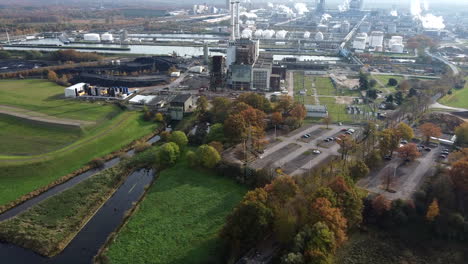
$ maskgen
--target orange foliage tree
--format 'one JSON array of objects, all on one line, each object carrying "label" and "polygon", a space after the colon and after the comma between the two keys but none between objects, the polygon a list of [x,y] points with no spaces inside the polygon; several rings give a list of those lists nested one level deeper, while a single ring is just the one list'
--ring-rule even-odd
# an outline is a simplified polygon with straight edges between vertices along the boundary
[{"label": "orange foliage tree", "polygon": [[426,123],[422,125],[419,128],[420,131],[425,138],[427,143],[429,141],[431,137],[437,137],[441,136],[442,133],[441,128],[436,125],[432,123]]},{"label": "orange foliage tree", "polygon": [[398,152],[400,158],[405,159],[403,160],[408,160],[412,161],[417,158],[421,155],[416,145],[417,144],[411,143],[404,145],[396,150],[396,152]]},{"label": "orange foliage tree", "polygon": [[429,206],[426,215],[426,219],[429,221],[434,221],[435,217],[437,217],[439,214],[439,207],[437,199],[433,199],[432,203]]},{"label": "orange foliage tree", "polygon": [[347,220],[343,216],[341,210],[338,208],[333,208],[329,200],[325,198],[321,197],[315,200],[312,205],[312,213],[315,218],[313,222],[317,222],[320,221],[326,224],[329,228],[334,233],[337,246],[339,246],[347,240],[346,230],[347,228]]}]

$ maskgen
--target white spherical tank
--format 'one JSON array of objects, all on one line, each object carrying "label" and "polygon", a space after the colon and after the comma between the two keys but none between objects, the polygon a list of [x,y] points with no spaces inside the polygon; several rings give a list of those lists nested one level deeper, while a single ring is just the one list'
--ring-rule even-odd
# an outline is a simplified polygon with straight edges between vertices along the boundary
[{"label": "white spherical tank", "polygon": [[254,36],[256,38],[262,38],[263,32],[265,32],[261,29],[259,29],[255,31]]},{"label": "white spherical tank", "polygon": [[252,32],[251,30],[247,28],[248,29],[244,29],[241,34],[241,37],[244,38],[249,38],[249,40],[252,36]]},{"label": "white spherical tank", "polygon": [[285,39],[288,32],[284,30],[281,30],[276,33],[276,38],[279,39]]},{"label": "white spherical tank", "polygon": [[275,31],[273,30],[265,30],[262,35],[262,37],[266,39],[270,39],[274,37],[275,33]]},{"label": "white spherical tank", "polygon": [[307,39],[310,38],[311,33],[307,31],[305,31],[303,37],[303,38]]},{"label": "white spherical tank", "polygon": [[83,37],[85,41],[100,42],[101,38],[100,40],[100,35],[95,33],[90,33],[86,34],[85,33]]},{"label": "white spherical tank", "polygon": [[320,41],[324,40],[324,36],[322,32],[320,32],[320,31],[316,33],[314,38],[316,41]]}]

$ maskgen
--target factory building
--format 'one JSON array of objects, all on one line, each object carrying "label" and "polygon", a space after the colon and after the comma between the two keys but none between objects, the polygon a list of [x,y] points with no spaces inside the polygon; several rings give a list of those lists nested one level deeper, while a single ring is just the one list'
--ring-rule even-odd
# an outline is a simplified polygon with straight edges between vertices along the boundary
[{"label": "factory building", "polygon": [[[231,2],[231,36],[228,45],[225,64],[227,71],[227,83],[230,88],[238,90],[252,90],[269,91],[271,88],[270,82],[271,84],[273,60],[272,56],[264,55],[260,56],[259,51],[259,40],[253,40],[249,37],[252,35],[242,37],[239,28],[239,2]],[[263,34],[268,31],[257,32],[253,35],[257,38],[264,35]],[[216,83],[220,81],[214,75],[212,81]],[[285,36],[288,32],[281,32],[280,37]],[[218,78],[221,74],[217,73]],[[222,70],[216,69],[218,72]]]},{"label": "factory building", "polygon": [[367,34],[365,33],[358,33],[355,38],[353,42],[353,47],[355,50],[359,50],[361,51],[365,50],[367,41]]},{"label": "factory building", "polygon": [[96,42],[100,42],[101,40],[100,35],[95,33],[87,33],[89,34],[84,34],[83,39],[84,37],[84,41]]},{"label": "factory building", "polygon": [[363,7],[364,1],[362,0],[351,0],[349,3],[350,10],[355,10],[359,11],[363,9]]},{"label": "factory building", "polygon": [[404,49],[403,41],[403,37],[401,36],[393,36],[389,41],[389,43],[390,51],[394,53],[403,53]]},{"label": "factory building", "polygon": [[372,31],[369,38],[369,46],[375,48],[381,47],[383,46],[384,34],[383,32],[379,31]]}]

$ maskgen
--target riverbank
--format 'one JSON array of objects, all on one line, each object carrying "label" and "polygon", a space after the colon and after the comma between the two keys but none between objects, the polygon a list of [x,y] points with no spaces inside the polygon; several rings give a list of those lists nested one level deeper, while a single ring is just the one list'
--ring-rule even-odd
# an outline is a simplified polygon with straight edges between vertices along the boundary
[{"label": "riverbank", "polygon": [[[135,157],[124,160],[118,165],[104,170],[94,175],[80,183],[33,206],[25,212],[13,218],[0,223],[0,240],[30,249],[42,255],[50,257],[54,256],[61,252],[75,237],[88,222],[99,210],[106,201],[111,197],[132,171],[141,167],[151,166],[147,159],[142,159],[136,155]],[[149,152],[150,155],[155,153]]]},{"label": "riverbank", "polygon": [[108,248],[104,250],[99,259],[106,259],[113,263],[220,263],[223,254],[219,247],[220,243],[218,233],[224,223],[226,216],[242,198],[247,189],[228,178],[218,175],[214,171],[190,168],[183,156],[180,161],[173,167],[162,171],[157,179],[149,189],[144,199],[125,225],[116,236]]}]

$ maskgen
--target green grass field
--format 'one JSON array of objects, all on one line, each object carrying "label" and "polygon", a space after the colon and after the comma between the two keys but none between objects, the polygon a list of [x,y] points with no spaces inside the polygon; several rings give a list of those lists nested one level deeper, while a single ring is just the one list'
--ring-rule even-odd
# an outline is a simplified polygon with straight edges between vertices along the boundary
[{"label": "green grass field", "polygon": [[333,96],[337,94],[336,91],[336,90],[332,83],[330,78],[328,77],[314,77],[315,86],[318,95],[329,95]]},{"label": "green grass field", "polygon": [[79,231],[85,220],[105,202],[107,198],[118,185],[122,178],[126,175],[124,166],[117,166],[101,172],[69,189],[50,198],[32,207],[25,212],[15,217],[0,223],[0,239],[31,249],[43,255],[50,256],[59,253],[74,234]]},{"label": "green grass field", "polygon": [[158,124],[142,121],[142,113],[136,112],[123,111],[113,104],[95,103],[60,99],[63,88],[47,81],[39,80],[20,80],[16,81],[0,81],[0,104],[28,109],[65,118],[73,118],[96,122],[96,124],[79,129],[71,129],[45,124],[39,125],[11,117],[0,119],[0,125],[7,125],[0,130],[2,147],[0,151],[0,200],[0,205],[4,205],[16,199],[82,167],[94,158],[109,154],[154,131]]},{"label": "green grass field", "polygon": [[58,149],[79,139],[83,133],[81,129],[73,127],[69,127],[57,125],[47,125],[43,123],[24,120],[4,115],[0,115],[0,147],[0,155],[27,155],[44,153]]},{"label": "green grass field", "polygon": [[455,90],[457,89],[452,89],[452,94],[450,95],[445,95],[444,97],[439,100],[439,103],[449,106],[453,107],[464,108],[468,108],[468,81],[463,89]]},{"label": "green grass field", "polygon": [[237,184],[233,180],[214,174],[213,172],[188,168],[186,161],[182,160],[175,167],[162,171],[158,179],[154,182],[140,207],[121,231],[106,253],[112,263],[130,263],[134,264],[141,263],[219,263],[218,259],[220,255],[218,233],[225,221],[225,217],[242,198],[246,191],[246,188]]},{"label": "green grass field", "polygon": [[118,109],[115,105],[107,104],[99,102],[95,103],[87,103],[68,99],[64,99],[64,87],[55,84],[46,80],[0,80],[0,105],[12,106],[46,114],[61,118],[67,118],[80,120],[93,121],[101,120],[118,111]]}]

